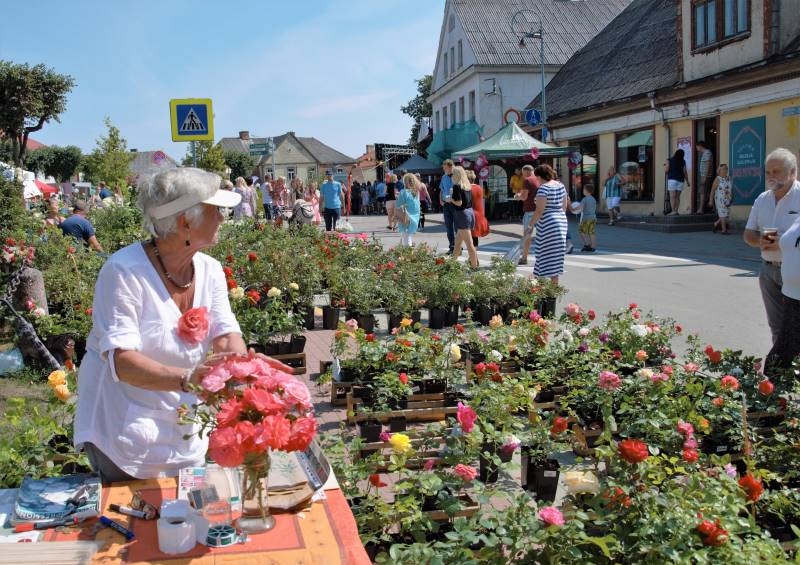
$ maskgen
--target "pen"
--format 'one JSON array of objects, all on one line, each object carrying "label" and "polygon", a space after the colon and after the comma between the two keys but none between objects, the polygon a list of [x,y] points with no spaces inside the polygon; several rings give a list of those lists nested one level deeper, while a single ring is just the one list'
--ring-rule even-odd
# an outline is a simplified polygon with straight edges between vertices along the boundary
[{"label": "pen", "polygon": [[95,509],[90,509],[70,515],[60,519],[37,522],[17,524],[14,529],[16,533],[34,530],[40,530],[63,526],[75,525],[80,523],[87,519],[96,517],[98,513]]},{"label": "pen", "polygon": [[109,507],[110,510],[122,514],[138,518],[147,519],[147,514],[143,511],[132,508],[127,506],[123,506],[116,504],[110,504]]},{"label": "pen", "polygon": [[113,529],[124,536],[126,540],[130,540],[134,538],[135,534],[131,531],[122,525],[117,522],[112,520],[105,516],[100,516],[99,521],[104,525],[109,527]]}]

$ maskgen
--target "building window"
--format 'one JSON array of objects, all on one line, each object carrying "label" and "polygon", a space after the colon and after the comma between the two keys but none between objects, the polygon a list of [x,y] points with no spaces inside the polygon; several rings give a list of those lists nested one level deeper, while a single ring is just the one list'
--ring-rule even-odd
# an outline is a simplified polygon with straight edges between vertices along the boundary
[{"label": "building window", "polygon": [[265,170],[265,175],[267,175],[274,178],[273,175],[273,171],[272,167],[267,167]]},{"label": "building window", "polygon": [[442,110],[443,122],[443,126],[446,130],[449,126],[448,117],[448,110],[447,106],[444,106]]},{"label": "building window", "polygon": [[621,184],[623,200],[632,201],[653,201],[654,195],[653,128],[645,129],[617,134],[616,139],[616,169],[622,180]]},{"label": "building window", "polygon": [[747,33],[750,28],[750,0],[695,0],[693,6],[692,19],[693,48],[697,49],[711,47],[726,40]]},{"label": "building window", "polygon": [[435,113],[435,131],[441,131],[440,113],[441,112],[437,111]]},{"label": "building window", "polygon": [[460,70],[463,66],[463,44],[462,40],[459,39],[457,44],[458,50],[458,67]]},{"label": "building window", "polygon": [[286,180],[289,181],[293,180],[296,176],[296,168],[294,167],[287,167],[286,170]]},{"label": "building window", "polygon": [[465,100],[463,96],[459,98],[459,107],[458,105],[459,113],[459,121],[464,123],[465,119]]},{"label": "building window", "polygon": [[451,14],[448,19],[448,31],[450,32],[454,30],[455,26],[455,18],[454,14]]},{"label": "building window", "polygon": [[452,128],[455,124],[456,120],[456,105],[455,101],[454,101],[450,103],[450,125]]},{"label": "building window", "polygon": [[448,77],[448,57],[447,53],[444,53],[443,58],[443,75],[445,79]]},{"label": "building window", "polygon": [[455,70],[455,62],[454,47],[450,47],[450,75],[454,74]]},{"label": "building window", "polygon": [[337,167],[336,169],[336,173],[340,175],[344,174],[344,169],[340,167]]},{"label": "building window", "polygon": [[469,119],[475,121],[476,115],[475,101],[476,99],[475,94],[475,90],[469,92]]},{"label": "building window", "polygon": [[570,145],[577,147],[581,155],[581,159],[578,165],[570,171],[570,197],[574,202],[583,198],[582,190],[584,186],[591,185],[594,187],[593,195],[599,202],[603,187],[599,186],[598,167],[598,139],[596,137],[580,140],[570,140]]},{"label": "building window", "polygon": [[307,171],[307,178],[309,181],[317,179],[316,178],[316,167],[309,167]]}]

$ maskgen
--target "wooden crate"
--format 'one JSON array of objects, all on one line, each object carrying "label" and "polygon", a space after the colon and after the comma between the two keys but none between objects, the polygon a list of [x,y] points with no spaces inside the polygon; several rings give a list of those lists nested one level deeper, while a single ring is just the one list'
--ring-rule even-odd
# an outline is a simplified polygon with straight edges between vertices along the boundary
[{"label": "wooden crate", "polygon": [[372,419],[385,423],[392,417],[405,416],[409,422],[423,422],[442,421],[449,415],[455,415],[458,410],[456,406],[449,407],[445,406],[444,393],[426,394],[413,394],[408,396],[408,407],[404,409],[391,410],[386,412],[365,414],[356,414],[356,406],[361,403],[361,399],[353,396],[352,391],[348,391],[346,396],[347,412],[347,423],[352,425],[360,421]]},{"label": "wooden crate", "polygon": [[[433,436],[407,430],[402,433],[410,438],[414,453],[407,461],[405,467],[409,469],[420,469],[430,460],[437,466],[443,464],[443,460],[439,457],[439,453],[445,444],[445,435],[439,435]],[[379,451],[383,463],[379,463],[376,469],[382,472],[388,469],[391,455],[393,450],[389,442],[377,441],[379,442],[367,442],[362,445],[362,449],[354,456],[356,460],[367,457]]]},{"label": "wooden crate", "polygon": [[480,508],[479,504],[464,493],[458,497],[465,505],[462,509],[458,510],[451,518],[446,512],[439,510],[427,511],[423,511],[432,521],[441,522],[449,522],[452,518],[463,517],[469,517],[477,513]]},{"label": "wooden crate", "polygon": [[270,356],[274,359],[282,362],[292,368],[292,375],[302,375],[306,373],[306,354],[304,353],[284,354],[278,354]]},{"label": "wooden crate", "polygon": [[[344,382],[331,380],[330,383],[330,401],[332,406],[346,406],[347,402],[346,398],[346,394],[354,384],[353,382]],[[320,362],[319,374],[322,375],[329,369],[332,364],[332,361],[321,361]]]}]

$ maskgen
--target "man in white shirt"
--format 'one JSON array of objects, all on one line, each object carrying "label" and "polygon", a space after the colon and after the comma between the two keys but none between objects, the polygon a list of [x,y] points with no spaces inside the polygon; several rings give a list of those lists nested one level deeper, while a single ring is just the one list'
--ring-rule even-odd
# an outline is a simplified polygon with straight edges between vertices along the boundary
[{"label": "man in white shirt", "polygon": [[710,188],[714,178],[713,154],[704,141],[697,141],[696,146],[699,153],[698,173],[699,173],[698,185],[700,201],[694,213],[702,214],[706,212]]},{"label": "man in white shirt", "polygon": [[[800,215],[800,183],[797,179],[797,158],[789,149],[777,148],[768,155],[765,162],[766,186],[767,190],[757,197],[752,208],[743,234],[745,242],[752,247],[760,248],[763,262],[759,275],[759,283],[774,344],[778,337],[783,321],[784,311],[781,274],[782,254],[778,242],[781,235],[786,232]],[[777,233],[763,235],[763,229],[777,229]]]},{"label": "man in white shirt", "polygon": [[272,181],[271,175],[266,175],[263,183],[261,184],[260,189],[262,197],[262,202],[266,220],[270,220],[273,219],[272,200],[271,189],[272,191],[271,179]]}]

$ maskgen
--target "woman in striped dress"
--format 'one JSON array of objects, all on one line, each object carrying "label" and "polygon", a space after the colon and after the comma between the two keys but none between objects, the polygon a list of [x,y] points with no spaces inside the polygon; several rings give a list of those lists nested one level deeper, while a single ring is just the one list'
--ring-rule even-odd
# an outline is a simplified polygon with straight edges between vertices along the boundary
[{"label": "woman in striped dress", "polygon": [[548,165],[540,165],[534,169],[534,175],[539,179],[540,183],[535,199],[536,207],[532,221],[536,228],[536,236],[534,242],[534,249],[535,261],[533,273],[535,277],[550,277],[554,283],[558,284],[558,278],[564,271],[564,258],[566,250],[567,222],[566,212],[568,201],[566,190],[563,184],[557,180],[555,171]]}]

